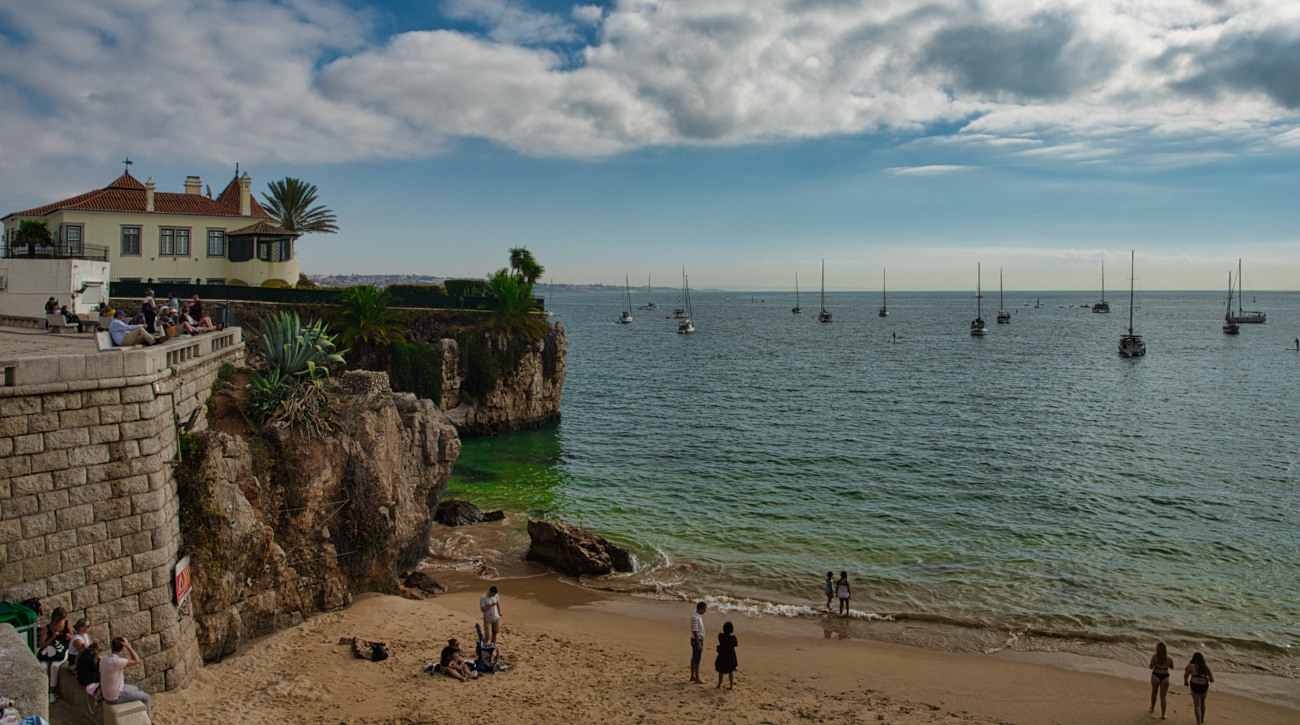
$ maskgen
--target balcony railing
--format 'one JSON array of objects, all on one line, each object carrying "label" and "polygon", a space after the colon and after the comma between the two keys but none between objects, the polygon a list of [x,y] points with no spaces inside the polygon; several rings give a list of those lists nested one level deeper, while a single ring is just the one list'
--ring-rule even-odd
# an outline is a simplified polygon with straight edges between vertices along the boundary
[{"label": "balcony railing", "polygon": [[59,243],[45,244],[35,244],[12,242],[7,241],[0,243],[0,257],[20,259],[76,259],[98,261],[108,261],[108,247],[100,245]]}]

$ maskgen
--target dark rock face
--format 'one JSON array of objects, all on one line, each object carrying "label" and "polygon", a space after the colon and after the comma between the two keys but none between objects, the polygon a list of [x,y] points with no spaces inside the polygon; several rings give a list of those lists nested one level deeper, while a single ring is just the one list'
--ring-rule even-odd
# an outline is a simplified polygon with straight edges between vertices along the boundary
[{"label": "dark rock face", "polygon": [[457,499],[448,499],[441,502],[437,510],[435,518],[437,522],[447,526],[457,526],[470,525],[483,522],[501,520],[505,518],[504,512],[500,510],[484,512],[472,503]]},{"label": "dark rock face", "polygon": [[532,545],[525,559],[543,563],[562,573],[572,576],[608,574],[612,571],[627,572],[633,571],[631,556],[627,550],[581,528],[557,522],[530,519],[527,526]]},{"label": "dark rock face", "polygon": [[446,587],[437,580],[427,574],[418,571],[408,574],[404,581],[404,585],[409,588],[418,590],[426,594],[432,595],[436,595],[447,591]]},{"label": "dark rock face", "polygon": [[460,353],[455,340],[441,340],[438,349],[444,360],[443,399],[441,406],[462,437],[479,436],[537,427],[560,418],[560,408],[567,361],[567,338],[563,323],[556,322],[549,333],[540,341],[528,345],[514,368],[503,372],[493,389],[477,400],[460,392],[465,372],[457,367]]}]

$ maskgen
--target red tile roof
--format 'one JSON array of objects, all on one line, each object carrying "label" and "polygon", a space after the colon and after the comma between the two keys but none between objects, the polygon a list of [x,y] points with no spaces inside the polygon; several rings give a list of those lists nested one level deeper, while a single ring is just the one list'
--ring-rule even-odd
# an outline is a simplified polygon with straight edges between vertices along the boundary
[{"label": "red tile roof", "polygon": [[[146,206],[146,187],[129,173],[125,173],[106,188],[86,193],[62,201],[8,215],[41,216],[60,210],[114,211],[144,213]],[[156,213],[181,214],[209,216],[241,217],[239,210],[239,189],[236,179],[218,200],[197,194],[155,192],[154,207]],[[251,217],[267,219],[271,218],[253,198],[251,202]],[[232,200],[228,194],[233,186],[234,191]]]},{"label": "red tile roof", "polygon": [[236,230],[227,232],[227,236],[264,235],[285,235],[300,236],[299,234],[285,230],[281,227],[266,221],[260,221],[253,225]]},{"label": "red tile roof", "polygon": [[[238,210],[239,204],[239,195],[240,191],[239,182],[239,177],[236,175],[228,185],[215,199],[224,204],[234,207]],[[267,218],[272,218],[260,206],[255,196],[250,193],[250,199],[251,215]]]}]

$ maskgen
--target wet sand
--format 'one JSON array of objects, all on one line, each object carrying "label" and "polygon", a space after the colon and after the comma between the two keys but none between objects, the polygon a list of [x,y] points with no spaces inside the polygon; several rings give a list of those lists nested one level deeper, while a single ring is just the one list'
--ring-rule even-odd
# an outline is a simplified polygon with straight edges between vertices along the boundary
[{"label": "wet sand", "polygon": [[[690,604],[649,601],[571,586],[553,575],[495,581],[502,591],[503,626],[500,643],[510,670],[466,683],[420,672],[425,663],[436,659],[447,637],[456,635],[471,654],[478,597],[490,584],[469,574],[440,574],[453,591],[427,602],[364,594],[347,610],[321,616],[255,643],[243,654],[204,668],[189,687],[155,696],[155,721],[160,725],[250,723],[325,724],[471,722],[538,723],[927,723],[931,722],[1127,724],[1159,720],[1147,712],[1150,689],[1145,671],[1106,660],[1048,653],[1008,653],[1004,656],[934,651],[890,643],[849,639],[812,621],[712,613],[706,615],[709,644],[701,671],[709,685],[687,684]],[[1300,688],[1260,694],[1271,702],[1235,694],[1232,690],[1250,691],[1249,675],[1223,675],[1208,699],[1208,723],[1297,723],[1300,704]],[[740,641],[736,691],[716,690],[712,647],[724,621],[733,621]],[[380,664],[358,659],[337,641],[347,635],[387,641],[391,657]],[[1170,722],[1193,722],[1190,698],[1179,677],[1170,691]]]}]

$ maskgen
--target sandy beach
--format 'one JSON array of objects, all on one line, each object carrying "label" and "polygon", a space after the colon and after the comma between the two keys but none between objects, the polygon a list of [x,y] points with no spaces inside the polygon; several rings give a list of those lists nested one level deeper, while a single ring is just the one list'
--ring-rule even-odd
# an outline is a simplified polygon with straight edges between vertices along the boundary
[{"label": "sandy beach", "polygon": [[[846,640],[809,622],[713,613],[706,616],[710,646],[701,671],[709,685],[687,684],[689,604],[657,602],[586,590],[549,576],[496,581],[502,592],[503,625],[500,643],[510,670],[466,683],[420,671],[453,635],[471,652],[478,597],[489,583],[467,575],[443,576],[452,592],[427,601],[363,594],[346,610],[324,615],[259,641],[237,656],[205,667],[187,688],[155,696],[155,721],[161,725],[209,725],[237,723],[405,724],[442,722],[569,723],[927,723],[934,722],[1127,724],[1159,720],[1147,712],[1148,685],[1142,670],[1090,658],[1063,663],[1017,654],[1018,662],[994,656],[939,652],[888,643]],[[1232,675],[1208,698],[1209,723],[1296,723],[1298,710],[1230,692]],[[734,622],[740,642],[737,690],[715,689],[712,646],[724,621]],[[356,658],[338,640],[352,635],[385,641],[392,656],[380,664]],[[1189,695],[1179,680],[1170,691],[1170,723],[1193,722]]]}]

